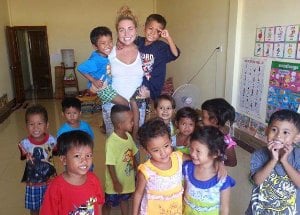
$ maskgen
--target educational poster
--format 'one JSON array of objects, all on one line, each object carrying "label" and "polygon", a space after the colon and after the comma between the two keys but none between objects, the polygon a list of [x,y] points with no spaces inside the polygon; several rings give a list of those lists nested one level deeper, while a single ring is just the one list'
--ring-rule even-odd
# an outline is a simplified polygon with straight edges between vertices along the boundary
[{"label": "educational poster", "polygon": [[284,42],[285,40],[286,26],[276,26],[275,29],[275,37],[274,41],[277,42]]},{"label": "educational poster", "polygon": [[271,43],[264,43],[264,51],[263,56],[266,57],[272,57],[273,51],[273,45],[275,44]]},{"label": "educational poster", "polygon": [[273,61],[272,63],[270,75],[268,95],[267,102],[267,114],[266,118],[267,122],[272,113],[278,110],[283,109],[289,109],[297,111],[300,103],[300,64]]},{"label": "educational poster", "polygon": [[273,55],[271,56],[278,58],[283,58],[284,54],[284,47],[285,43],[274,43],[273,51]]},{"label": "educational poster", "polygon": [[275,27],[266,27],[265,30],[265,42],[274,42],[275,34]]},{"label": "educational poster", "polygon": [[284,56],[284,58],[293,59],[295,59],[296,55],[296,53],[297,43],[285,43]]},{"label": "educational poster", "polygon": [[256,31],[256,42],[264,42],[265,40],[265,28],[257,28]]},{"label": "educational poster", "polygon": [[264,43],[256,43],[255,46],[255,51],[254,56],[261,57],[263,57],[264,49]]},{"label": "educational poster", "polygon": [[299,25],[290,25],[286,26],[276,26],[256,28],[256,36],[255,43],[254,56],[259,57],[279,58],[294,59],[300,59],[300,54],[298,54],[299,49],[298,51],[297,47],[299,47],[300,40]]},{"label": "educational poster", "polygon": [[286,38],[285,41],[288,42],[296,42],[298,40],[299,26],[297,25],[289,25],[291,26],[287,26],[286,34]]},{"label": "educational poster", "polygon": [[261,118],[260,113],[261,102],[263,87],[264,76],[265,66],[265,61],[261,59],[257,58],[245,58],[242,63],[242,71],[240,80],[239,99],[239,109],[244,112],[257,118]]}]

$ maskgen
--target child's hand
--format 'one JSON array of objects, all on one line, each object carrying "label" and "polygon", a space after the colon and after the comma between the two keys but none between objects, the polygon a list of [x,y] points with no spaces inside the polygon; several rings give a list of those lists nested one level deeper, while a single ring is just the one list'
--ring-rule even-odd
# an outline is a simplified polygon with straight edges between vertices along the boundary
[{"label": "child's hand", "polygon": [[115,191],[118,193],[122,193],[123,189],[123,188],[122,184],[118,181],[117,182],[113,182],[113,186]]},{"label": "child's hand", "polygon": [[280,163],[281,162],[287,162],[288,157],[290,153],[291,153],[293,149],[293,145],[284,145],[284,147],[280,149],[279,154]]},{"label": "child's hand", "polygon": [[141,86],[139,89],[139,94],[140,98],[145,99],[145,98],[149,98],[150,96],[150,92],[146,86]]},{"label": "child's hand", "polygon": [[92,86],[93,84],[97,89],[101,89],[103,86],[103,81],[101,80],[95,80],[92,82]]},{"label": "child's hand", "polygon": [[271,153],[272,157],[272,159],[276,160],[277,162],[279,159],[279,154],[280,150],[283,146],[283,144],[277,141],[272,141],[268,143],[268,148]]},{"label": "child's hand", "polygon": [[161,37],[167,39],[170,37],[168,30],[164,29],[165,30],[161,30],[160,33]]},{"label": "child's hand", "polygon": [[33,163],[34,158],[33,158],[31,153],[27,153],[26,156],[26,161],[31,161],[32,165]]}]

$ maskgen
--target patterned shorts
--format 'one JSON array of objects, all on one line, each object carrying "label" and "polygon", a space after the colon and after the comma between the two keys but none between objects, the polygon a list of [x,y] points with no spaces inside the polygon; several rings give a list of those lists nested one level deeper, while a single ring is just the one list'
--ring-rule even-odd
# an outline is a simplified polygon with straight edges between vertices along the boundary
[{"label": "patterned shorts", "polygon": [[25,208],[32,210],[38,210],[41,206],[42,201],[47,187],[47,185],[34,186],[30,186],[26,185],[25,200]]},{"label": "patterned shorts", "polygon": [[129,200],[132,195],[132,193],[126,194],[109,194],[105,193],[105,204],[111,207],[115,207],[119,205],[120,205],[121,201],[125,201]]},{"label": "patterned shorts", "polygon": [[112,101],[113,98],[117,96],[117,93],[115,89],[113,89],[111,85],[108,85],[107,87],[101,90],[97,91],[98,98],[99,96],[103,104],[107,103]]}]

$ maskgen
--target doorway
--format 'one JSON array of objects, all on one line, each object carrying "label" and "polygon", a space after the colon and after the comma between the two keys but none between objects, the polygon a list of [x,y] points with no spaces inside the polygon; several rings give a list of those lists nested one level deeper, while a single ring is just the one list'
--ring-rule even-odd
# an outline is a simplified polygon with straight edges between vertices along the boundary
[{"label": "doorway", "polygon": [[46,99],[53,98],[53,91],[48,44],[47,34],[47,30],[46,26],[17,26],[15,27],[7,27],[7,37],[10,59],[10,68],[14,82],[14,86],[16,101],[18,103],[22,103],[26,100],[35,99]]}]

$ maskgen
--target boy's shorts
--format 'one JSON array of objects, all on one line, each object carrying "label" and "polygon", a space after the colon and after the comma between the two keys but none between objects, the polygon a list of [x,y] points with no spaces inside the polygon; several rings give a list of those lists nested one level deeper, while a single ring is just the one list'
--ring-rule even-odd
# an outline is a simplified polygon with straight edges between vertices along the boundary
[{"label": "boy's shorts", "polygon": [[109,194],[105,193],[105,204],[111,207],[115,207],[119,205],[120,205],[121,201],[126,201],[130,199],[132,195],[132,193],[122,194]]},{"label": "boy's shorts", "polygon": [[42,202],[47,186],[47,184],[43,185],[32,186],[26,185],[25,200],[25,208],[29,209],[30,210],[38,210],[41,206]]},{"label": "boy's shorts", "polygon": [[111,100],[118,95],[116,90],[111,87],[113,86],[109,85],[108,86],[103,89],[102,89],[98,91],[97,92],[98,98],[99,96],[103,104],[113,101]]}]

